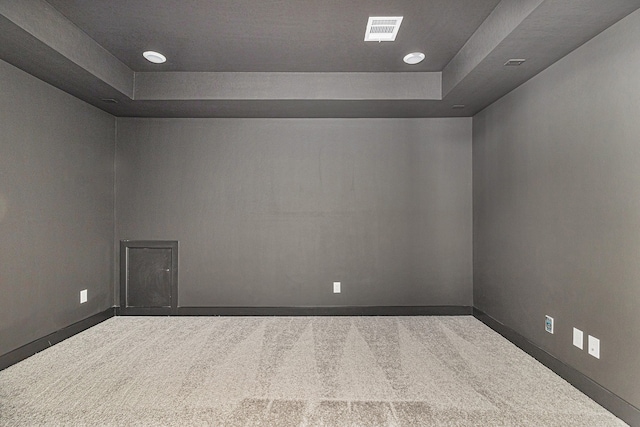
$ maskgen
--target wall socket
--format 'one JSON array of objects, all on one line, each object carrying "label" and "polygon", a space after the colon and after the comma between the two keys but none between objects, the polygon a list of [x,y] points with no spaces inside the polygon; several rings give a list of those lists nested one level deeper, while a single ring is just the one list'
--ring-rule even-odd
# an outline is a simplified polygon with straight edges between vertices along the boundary
[{"label": "wall socket", "polygon": [[87,289],[85,289],[80,291],[80,302],[81,304],[86,303],[88,298]]},{"label": "wall socket", "polygon": [[341,293],[341,282],[333,282],[333,293]]},{"label": "wall socket", "polygon": [[554,332],[554,320],[552,316],[546,315],[545,318],[545,328],[546,332],[553,334]]}]

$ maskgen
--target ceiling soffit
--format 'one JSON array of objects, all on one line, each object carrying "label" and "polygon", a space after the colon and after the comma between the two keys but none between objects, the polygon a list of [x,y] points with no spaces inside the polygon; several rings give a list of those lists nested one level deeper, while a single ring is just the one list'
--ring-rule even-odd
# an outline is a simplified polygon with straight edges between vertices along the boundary
[{"label": "ceiling soffit", "polygon": [[[640,7],[638,0],[502,0],[442,71],[398,72],[135,72],[86,34],[44,0],[0,2],[0,58],[116,116],[167,117],[438,117],[471,116],[622,18]],[[521,67],[504,67],[504,62],[513,57],[523,57],[528,59]],[[466,108],[451,110],[454,104],[464,104]]]}]

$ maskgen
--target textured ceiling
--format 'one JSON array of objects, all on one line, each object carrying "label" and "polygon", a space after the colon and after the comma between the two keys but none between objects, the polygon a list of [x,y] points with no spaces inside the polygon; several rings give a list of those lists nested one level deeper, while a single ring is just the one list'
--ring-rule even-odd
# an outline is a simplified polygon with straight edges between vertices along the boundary
[{"label": "textured ceiling", "polygon": [[[213,71],[238,72],[336,72],[441,71],[495,7],[500,0],[320,0],[89,0],[47,0],[59,11],[110,52],[135,71]],[[381,43],[363,41],[368,16],[405,16],[396,41]],[[141,57],[144,50],[157,50],[169,57],[166,64],[156,68]],[[412,67],[403,63],[404,54],[421,50],[428,56],[422,64]]]},{"label": "textured ceiling", "polygon": [[[116,116],[141,117],[446,117],[472,116],[640,7],[639,0],[195,0],[0,0],[0,59]],[[368,16],[396,15],[405,17],[395,42],[363,42]],[[141,58],[142,51],[159,50],[169,58],[166,64],[154,65]],[[406,53],[418,50],[426,53],[426,60],[415,67],[401,62]],[[520,67],[505,67],[503,63],[512,58],[527,59]]]}]

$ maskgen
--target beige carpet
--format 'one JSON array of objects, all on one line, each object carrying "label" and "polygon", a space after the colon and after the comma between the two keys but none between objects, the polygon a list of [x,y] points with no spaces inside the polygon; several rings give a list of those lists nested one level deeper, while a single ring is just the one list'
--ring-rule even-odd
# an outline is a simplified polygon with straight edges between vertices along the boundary
[{"label": "beige carpet", "polygon": [[517,426],[620,426],[625,424],[576,389],[471,316],[447,317],[115,317],[1,372],[0,373],[0,426],[66,425],[71,426]]}]

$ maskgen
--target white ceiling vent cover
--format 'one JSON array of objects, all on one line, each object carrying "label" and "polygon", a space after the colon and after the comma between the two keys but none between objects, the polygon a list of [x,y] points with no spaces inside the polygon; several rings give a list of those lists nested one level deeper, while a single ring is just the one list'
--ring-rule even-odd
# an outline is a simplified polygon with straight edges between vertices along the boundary
[{"label": "white ceiling vent cover", "polygon": [[369,17],[366,29],[364,41],[395,41],[396,36],[403,18],[404,17]]}]

